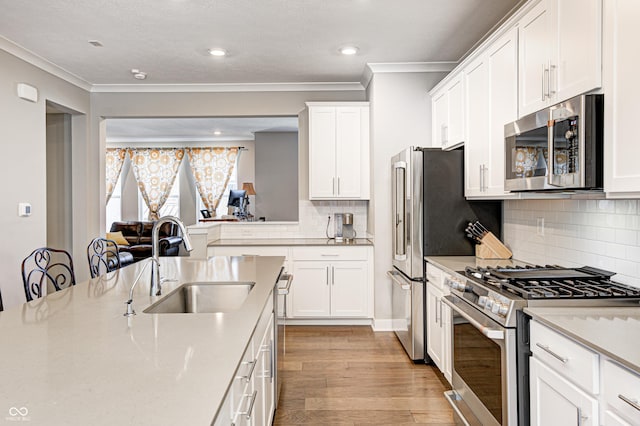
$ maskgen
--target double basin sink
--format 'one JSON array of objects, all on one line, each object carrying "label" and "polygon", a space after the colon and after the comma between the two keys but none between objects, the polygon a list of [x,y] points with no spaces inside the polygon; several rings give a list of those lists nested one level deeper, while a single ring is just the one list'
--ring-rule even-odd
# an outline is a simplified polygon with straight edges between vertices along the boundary
[{"label": "double basin sink", "polygon": [[231,282],[202,282],[186,283],[169,293],[167,295],[144,310],[144,313],[153,314],[188,313],[220,313],[236,311],[242,306],[256,283],[252,282]]}]

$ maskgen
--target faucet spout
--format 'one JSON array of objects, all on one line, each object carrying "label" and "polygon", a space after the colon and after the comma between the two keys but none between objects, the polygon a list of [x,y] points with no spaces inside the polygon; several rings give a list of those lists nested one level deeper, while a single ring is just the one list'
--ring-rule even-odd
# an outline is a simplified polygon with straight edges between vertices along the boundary
[{"label": "faucet spout", "polygon": [[175,216],[163,216],[156,221],[152,230],[152,258],[153,258],[151,275],[150,296],[157,296],[161,295],[161,282],[159,274],[159,232],[162,225],[166,223],[173,223],[178,226],[182,234],[184,247],[188,252],[192,251],[192,244],[183,222]]}]

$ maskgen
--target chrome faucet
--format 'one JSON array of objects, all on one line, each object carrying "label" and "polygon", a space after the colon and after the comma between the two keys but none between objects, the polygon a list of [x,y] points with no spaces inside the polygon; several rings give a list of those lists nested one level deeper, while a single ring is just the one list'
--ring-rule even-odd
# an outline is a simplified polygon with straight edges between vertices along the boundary
[{"label": "chrome faucet", "polygon": [[178,226],[182,234],[184,247],[188,252],[192,251],[191,241],[184,225],[182,221],[176,217],[172,216],[165,216],[158,219],[155,223],[152,230],[152,264],[151,275],[150,296],[157,296],[161,295],[161,281],[159,275],[159,234],[160,228],[163,224],[171,222]]}]

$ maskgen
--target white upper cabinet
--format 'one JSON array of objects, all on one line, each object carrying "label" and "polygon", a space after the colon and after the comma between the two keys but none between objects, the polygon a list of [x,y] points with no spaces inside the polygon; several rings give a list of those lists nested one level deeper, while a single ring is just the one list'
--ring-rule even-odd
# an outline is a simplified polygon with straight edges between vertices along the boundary
[{"label": "white upper cabinet", "polygon": [[369,108],[368,103],[307,103],[309,114],[309,196],[311,200],[334,199],[369,199]]},{"label": "white upper cabinet", "polygon": [[455,76],[440,90],[432,95],[432,123],[433,146],[445,149],[453,149],[458,147],[464,143],[465,135],[464,108],[465,102],[465,96],[463,84],[463,75],[460,73]]},{"label": "white upper cabinet", "polygon": [[542,0],[518,21],[519,35],[519,114],[521,116],[540,110],[545,107],[600,87],[602,82],[602,59],[601,55],[602,25],[602,0]]},{"label": "white upper cabinet", "polygon": [[513,196],[504,190],[504,125],[517,119],[517,29],[513,28],[489,46],[486,51],[464,68],[466,105],[465,116],[466,120],[465,165],[465,194],[467,198],[503,198]]},{"label": "white upper cabinet", "polygon": [[604,100],[605,104],[604,149],[604,190],[609,198],[640,198],[640,168],[637,160],[640,156],[640,144],[637,137],[637,104],[640,97],[640,86],[638,82],[638,70],[640,66],[637,43],[638,37],[638,26],[640,22],[640,2],[625,0],[604,0]]}]

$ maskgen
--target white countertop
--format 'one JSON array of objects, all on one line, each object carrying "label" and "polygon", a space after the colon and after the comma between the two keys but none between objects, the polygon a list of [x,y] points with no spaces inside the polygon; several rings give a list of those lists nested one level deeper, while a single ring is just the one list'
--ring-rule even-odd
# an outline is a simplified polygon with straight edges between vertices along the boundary
[{"label": "white countertop", "polygon": [[364,238],[358,238],[348,241],[336,241],[335,239],[319,238],[256,238],[252,239],[220,239],[213,241],[208,244],[209,247],[236,246],[343,246],[347,247],[354,246],[370,246],[374,244],[371,240]]},{"label": "white countertop", "polygon": [[640,374],[640,307],[623,308],[619,307],[598,308],[525,308],[524,311],[533,317],[533,319],[547,325],[556,330],[609,357]]},{"label": "white countertop", "polygon": [[527,263],[513,259],[481,259],[474,256],[424,256],[426,261],[448,272],[452,273],[464,271],[466,266],[479,267],[505,267],[524,266],[528,265]]},{"label": "white countertop", "polygon": [[215,416],[278,276],[284,257],[214,257],[208,260],[194,260],[178,257],[161,258],[161,276],[178,280],[162,284],[164,295],[185,282],[220,281],[251,281],[256,283],[242,307],[235,312],[210,314],[146,314],[142,311],[161,297],[149,296],[149,267],[135,290],[134,305],[137,315],[129,318],[123,316],[129,290],[142,262],[0,313],[0,421],[16,420],[7,415],[12,407],[26,407],[31,425],[75,425],[151,424],[156,425],[210,425]]}]

